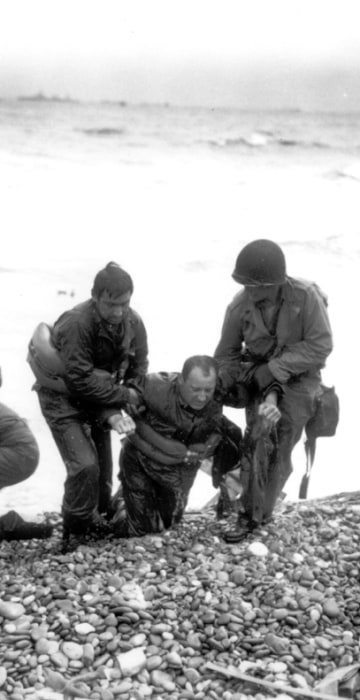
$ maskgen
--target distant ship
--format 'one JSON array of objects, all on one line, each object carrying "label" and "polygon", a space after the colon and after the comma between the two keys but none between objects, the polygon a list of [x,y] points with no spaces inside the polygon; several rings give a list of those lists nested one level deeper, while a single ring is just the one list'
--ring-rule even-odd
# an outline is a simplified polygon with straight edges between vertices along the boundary
[{"label": "distant ship", "polygon": [[73,103],[77,101],[69,97],[62,97],[55,95],[51,96],[47,96],[40,92],[33,95],[26,95],[17,97],[18,101],[46,102]]}]

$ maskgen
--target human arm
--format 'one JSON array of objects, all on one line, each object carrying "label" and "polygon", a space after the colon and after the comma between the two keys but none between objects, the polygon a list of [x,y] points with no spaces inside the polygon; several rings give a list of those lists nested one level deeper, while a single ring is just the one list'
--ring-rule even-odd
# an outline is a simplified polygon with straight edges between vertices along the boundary
[{"label": "human arm", "polygon": [[118,382],[117,374],[102,370],[95,366],[94,355],[94,349],[97,338],[95,329],[90,327],[77,319],[70,318],[63,323],[60,328],[56,330],[56,346],[63,365],[63,378],[71,395],[82,400],[109,407],[123,407],[132,399],[129,389]]},{"label": "human arm", "polygon": [[266,423],[270,426],[274,426],[278,422],[281,417],[281,413],[277,406],[278,398],[277,392],[273,391],[268,393],[264,400],[260,404],[258,410],[258,414],[263,417]]},{"label": "human arm", "polygon": [[235,391],[238,383],[238,376],[244,339],[242,326],[241,315],[238,305],[233,302],[227,307],[221,331],[221,336],[215,351],[214,356],[219,366],[217,389],[217,396],[220,400],[224,399]]},{"label": "human arm", "polygon": [[316,287],[309,285],[306,291],[302,312],[299,316],[298,322],[301,326],[301,337],[298,341],[286,344],[279,353],[269,361],[268,368],[276,380],[281,383],[285,383],[294,376],[313,370],[317,370],[324,366],[326,359],[333,347],[331,327],[325,302]]},{"label": "human arm", "polygon": [[144,379],[148,370],[148,345],[146,328],[140,316],[133,310],[131,310],[131,318],[130,322],[131,330],[131,336],[130,340],[128,365],[124,374],[124,381],[128,386],[143,387]]}]

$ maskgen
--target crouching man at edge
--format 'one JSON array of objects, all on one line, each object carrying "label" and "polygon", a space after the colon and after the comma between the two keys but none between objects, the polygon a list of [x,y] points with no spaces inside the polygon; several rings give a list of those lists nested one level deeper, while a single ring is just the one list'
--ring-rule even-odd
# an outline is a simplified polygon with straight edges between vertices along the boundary
[{"label": "crouching man at edge", "polygon": [[[189,494],[202,460],[212,457],[216,471],[219,462],[224,465],[220,471],[228,471],[238,462],[241,451],[241,430],[222,415],[222,405],[214,398],[217,382],[217,362],[207,355],[191,356],[185,362],[181,373],[153,373],[146,377],[142,399],[142,407],[136,420],[136,430],[125,439],[120,456],[120,477],[125,505],[125,517],[115,525],[115,534],[121,537],[140,536],[150,533],[157,533],[174,526],[181,521],[187,504]],[[122,415],[109,413],[109,424],[119,432],[123,432]]]},{"label": "crouching man at edge", "polygon": [[[35,471],[38,465],[40,456],[37,440],[28,426],[26,421],[13,410],[4,404],[0,402],[0,489],[17,484],[29,478]],[[52,525],[46,521],[38,523],[25,521],[15,510],[11,510],[0,516],[0,540],[25,540],[34,538],[45,539],[51,536],[53,529]],[[0,387],[2,384],[2,373],[0,368]]]}]

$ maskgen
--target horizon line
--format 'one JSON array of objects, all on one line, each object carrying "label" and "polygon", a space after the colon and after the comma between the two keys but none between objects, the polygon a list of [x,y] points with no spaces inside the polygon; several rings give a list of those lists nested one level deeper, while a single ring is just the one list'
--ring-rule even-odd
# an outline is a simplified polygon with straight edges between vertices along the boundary
[{"label": "horizon line", "polygon": [[0,101],[15,102],[59,103],[62,104],[108,104],[117,105],[123,108],[130,107],[161,107],[165,109],[173,108],[180,109],[203,109],[209,111],[232,110],[244,112],[287,112],[303,114],[310,113],[323,113],[328,114],[337,113],[360,113],[360,108],[350,108],[346,109],[342,108],[301,107],[281,106],[254,106],[250,107],[231,105],[219,105],[213,106],[197,104],[183,104],[171,102],[166,100],[162,101],[138,101],[134,102],[120,98],[116,99],[112,98],[74,98],[69,95],[63,96],[57,94],[49,95],[41,91],[29,95],[21,94],[12,97],[0,95]]}]

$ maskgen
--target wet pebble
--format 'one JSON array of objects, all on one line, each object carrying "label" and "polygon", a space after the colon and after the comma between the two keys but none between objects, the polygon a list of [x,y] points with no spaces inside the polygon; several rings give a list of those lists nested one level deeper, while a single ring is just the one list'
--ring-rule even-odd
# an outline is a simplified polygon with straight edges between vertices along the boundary
[{"label": "wet pebble", "polygon": [[9,601],[0,600],[0,616],[6,619],[11,620],[15,620],[24,614],[25,610],[24,606],[20,603]]},{"label": "wet pebble", "polygon": [[160,670],[153,670],[151,673],[151,680],[152,684],[156,687],[160,687],[166,691],[171,692],[176,689],[176,685],[172,678],[170,674]]},{"label": "wet pebble", "polygon": [[82,658],[83,654],[83,649],[82,645],[78,644],[79,643],[69,641],[62,644],[61,650],[66,657],[70,660],[78,660]]}]

